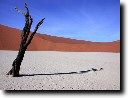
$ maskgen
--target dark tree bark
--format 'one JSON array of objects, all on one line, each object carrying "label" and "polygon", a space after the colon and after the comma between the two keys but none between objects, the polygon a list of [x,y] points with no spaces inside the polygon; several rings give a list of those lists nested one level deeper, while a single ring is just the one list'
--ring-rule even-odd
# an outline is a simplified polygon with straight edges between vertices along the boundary
[{"label": "dark tree bark", "polygon": [[25,16],[25,25],[22,31],[21,36],[21,41],[19,51],[17,56],[15,60],[13,61],[12,68],[7,74],[8,75],[13,75],[13,77],[18,77],[19,75],[20,67],[24,56],[25,52],[27,49],[27,48],[31,42],[38,29],[43,22],[45,18],[42,19],[36,26],[34,30],[34,32],[30,33],[31,26],[33,22],[33,20],[30,14],[29,15],[29,10],[27,5],[25,2],[25,7],[27,11],[25,14],[23,11],[22,11],[16,8],[17,11],[21,13]]}]

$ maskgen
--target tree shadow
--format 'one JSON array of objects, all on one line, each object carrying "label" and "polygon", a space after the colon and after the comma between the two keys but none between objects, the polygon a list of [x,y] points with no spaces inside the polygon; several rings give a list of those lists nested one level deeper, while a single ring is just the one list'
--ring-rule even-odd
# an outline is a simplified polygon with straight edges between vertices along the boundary
[{"label": "tree shadow", "polygon": [[93,70],[87,70],[85,71],[73,72],[60,73],[56,73],[48,74],[20,74],[20,77],[26,76],[30,76],[43,75],[58,75],[71,74],[81,74],[86,73],[91,71]]}]

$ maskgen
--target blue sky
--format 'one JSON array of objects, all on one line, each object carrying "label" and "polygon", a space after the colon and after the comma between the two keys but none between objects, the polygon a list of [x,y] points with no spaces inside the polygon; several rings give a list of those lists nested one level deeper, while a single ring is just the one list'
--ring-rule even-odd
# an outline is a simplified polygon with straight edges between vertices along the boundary
[{"label": "blue sky", "polygon": [[39,28],[38,32],[44,34],[69,38],[92,41],[101,42],[106,42],[118,40],[120,39],[120,1],[118,0],[0,0],[0,24],[10,26],[15,28],[22,29],[24,25],[24,18],[21,14],[16,12],[14,8],[17,7],[24,10],[24,3],[27,2],[29,6],[30,12],[34,20],[32,28],[33,31],[34,27],[39,20],[45,17],[46,18],[44,24]]}]

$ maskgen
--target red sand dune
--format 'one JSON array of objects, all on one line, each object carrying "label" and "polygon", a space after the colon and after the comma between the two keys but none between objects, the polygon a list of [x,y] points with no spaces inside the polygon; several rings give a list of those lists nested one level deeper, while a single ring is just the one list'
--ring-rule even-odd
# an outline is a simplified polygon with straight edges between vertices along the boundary
[{"label": "red sand dune", "polygon": [[[36,51],[66,51],[87,52],[120,52],[120,41],[108,42],[95,42],[80,40],[71,39],[67,38],[52,36],[44,34],[36,34],[30,45],[29,45],[27,50]],[[21,38],[20,37],[21,30],[20,30],[13,28],[2,25],[0,25],[0,50],[18,50]]]}]

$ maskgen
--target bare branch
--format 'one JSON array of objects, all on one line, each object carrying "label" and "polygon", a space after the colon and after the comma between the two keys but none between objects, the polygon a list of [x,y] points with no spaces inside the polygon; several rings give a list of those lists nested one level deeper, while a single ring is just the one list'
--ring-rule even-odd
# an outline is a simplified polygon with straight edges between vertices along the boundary
[{"label": "bare branch", "polygon": [[45,18],[43,18],[36,26],[33,33],[35,32],[36,34],[36,32],[41,24],[42,24]]},{"label": "bare branch", "polygon": [[29,44],[30,44],[32,39],[33,39],[33,37],[42,23],[43,23],[45,18],[43,18],[36,26],[33,33],[31,34],[25,45],[26,48]]},{"label": "bare branch", "polygon": [[25,2],[25,7],[27,11],[24,16],[25,16],[25,25],[22,31],[21,37],[22,39],[21,43],[21,47],[23,47],[27,40],[28,36],[30,32],[31,27],[33,20],[30,14],[29,15],[29,10],[27,4]]},{"label": "bare branch", "polygon": [[29,24],[29,20],[30,20],[28,15],[25,15],[25,25],[23,29],[21,37],[22,37],[22,41],[23,40],[26,34],[29,27],[28,28]]},{"label": "bare branch", "polygon": [[26,13],[22,10],[18,9],[19,8],[15,7],[15,10],[19,13],[23,14],[25,16]]},{"label": "bare branch", "polygon": [[27,11],[28,12],[23,12],[25,11],[21,10],[17,7],[15,7],[15,10],[19,13],[23,14],[25,17],[26,14],[29,15],[29,11],[27,3],[25,3],[25,7]]},{"label": "bare branch", "polygon": [[25,5],[26,10],[27,8],[27,12],[29,12],[28,6],[26,2]]},{"label": "bare branch", "polygon": [[33,18],[32,20],[31,16],[29,16],[29,24],[28,24],[26,29],[26,33],[23,40],[25,42],[22,44],[26,44],[27,39],[30,32],[31,26],[33,22]]},{"label": "bare branch", "polygon": [[[18,9],[17,7],[15,8],[17,12],[23,14],[25,16],[25,20],[26,22],[21,34],[21,38],[24,39],[25,35],[27,34],[30,32],[29,27],[30,29],[33,21],[33,20],[29,14],[29,11],[27,3],[25,3],[25,7],[27,11],[26,10],[26,14],[24,11]],[[27,32],[28,32],[28,33],[27,33]]]},{"label": "bare branch", "polygon": [[26,16],[28,17],[29,15],[29,11],[27,3],[25,3],[25,7],[27,11],[25,15]]}]

